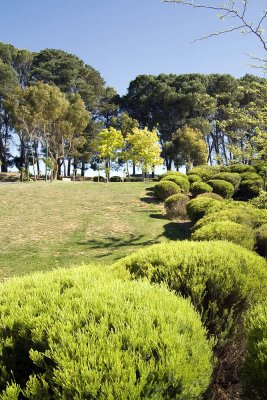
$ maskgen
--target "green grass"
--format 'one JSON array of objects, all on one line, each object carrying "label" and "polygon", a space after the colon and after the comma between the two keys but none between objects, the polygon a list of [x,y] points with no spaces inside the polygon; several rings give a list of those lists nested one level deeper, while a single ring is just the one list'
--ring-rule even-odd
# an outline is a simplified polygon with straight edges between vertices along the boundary
[{"label": "green grass", "polygon": [[0,184],[1,207],[0,216],[0,280],[16,275],[22,275],[33,272],[49,270],[63,266],[67,267],[84,263],[96,262],[108,264],[135,251],[137,248],[167,240],[183,239],[187,237],[189,232],[189,223],[173,223],[165,218],[162,205],[155,202],[149,195],[154,184],[148,183],[86,183],[82,182],[71,183],[55,182],[51,183],[37,182],[19,184]]}]

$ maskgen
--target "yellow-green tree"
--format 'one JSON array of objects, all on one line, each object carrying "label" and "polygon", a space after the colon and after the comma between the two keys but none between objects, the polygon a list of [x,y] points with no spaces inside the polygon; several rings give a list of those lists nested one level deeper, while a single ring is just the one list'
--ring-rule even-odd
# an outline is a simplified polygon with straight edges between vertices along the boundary
[{"label": "yellow-green tree", "polygon": [[158,140],[157,130],[155,129],[149,132],[148,128],[141,129],[134,127],[131,132],[126,135],[126,145],[127,151],[125,151],[123,157],[126,162],[130,161],[130,160],[142,169],[143,176],[151,170],[153,171],[155,166],[163,164],[163,160],[160,156],[161,150]]},{"label": "yellow-green tree", "polygon": [[122,151],[124,144],[124,140],[121,131],[111,127],[101,130],[97,135],[94,140],[92,144],[93,149],[97,154],[99,158],[105,162],[105,168],[107,180],[109,180],[110,175],[110,171],[112,162],[116,160],[120,155]]}]

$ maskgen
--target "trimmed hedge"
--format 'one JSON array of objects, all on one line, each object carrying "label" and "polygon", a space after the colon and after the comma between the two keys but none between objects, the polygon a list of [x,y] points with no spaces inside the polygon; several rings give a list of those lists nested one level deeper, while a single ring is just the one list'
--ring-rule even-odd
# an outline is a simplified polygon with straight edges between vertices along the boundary
[{"label": "trimmed hedge", "polygon": [[123,181],[121,177],[119,176],[113,176],[110,178],[110,182],[122,182]]},{"label": "trimmed hedge", "polygon": [[170,219],[175,219],[180,218],[185,219],[187,216],[186,205],[189,201],[189,197],[184,194],[180,193],[176,194],[169,197],[165,200],[164,205],[167,217]]},{"label": "trimmed hedge", "polygon": [[200,194],[210,192],[214,191],[213,190],[211,186],[204,182],[195,182],[191,184],[190,188],[191,194],[192,192],[193,197],[195,197]]},{"label": "trimmed hedge", "polygon": [[195,182],[202,182],[202,180],[200,176],[198,175],[191,174],[193,175],[188,175],[188,179],[190,183],[191,184]]},{"label": "trimmed hedge", "polygon": [[205,197],[198,197],[196,198],[191,200],[187,203],[186,208],[188,216],[193,223],[195,223],[205,215],[208,210],[212,207],[217,205],[220,202],[217,200]]},{"label": "trimmed hedge", "polygon": [[210,193],[204,192],[206,193],[202,193],[197,196],[197,198],[202,197],[207,197],[213,199],[218,200],[222,202],[224,201],[224,198],[221,196],[217,194],[212,192]]},{"label": "trimmed hedge", "polygon": [[248,315],[245,321],[245,331],[247,338],[245,357],[243,380],[244,385],[247,391],[248,398],[252,400],[257,399],[267,399],[267,306],[265,301],[264,304],[256,306]]},{"label": "trimmed hedge", "polygon": [[255,234],[251,228],[234,222],[228,221],[217,221],[209,223],[203,226],[192,234],[191,239],[196,241],[211,240],[226,240],[233,243],[243,246],[249,250],[253,250],[255,245]]},{"label": "trimmed hedge", "polygon": [[190,299],[201,315],[204,324],[208,330],[210,335],[215,335],[218,339],[218,345],[224,343],[226,337],[230,338],[244,313],[252,304],[266,297],[267,291],[267,271],[265,259],[242,247],[226,241],[218,241],[196,242],[183,241],[163,243],[151,246],[127,257],[117,262],[114,266],[115,270],[127,269],[133,279],[147,278],[150,282],[158,284],[164,282],[176,293]]},{"label": "trimmed hedge", "polygon": [[223,180],[231,183],[234,187],[235,191],[237,190],[239,186],[241,181],[241,177],[240,174],[236,173],[225,172],[221,172],[221,173],[215,175],[214,178],[215,179],[219,180]]},{"label": "trimmed hedge", "polygon": [[236,164],[232,164],[227,167],[228,170],[234,173],[238,173],[240,174],[246,172],[256,172],[256,170],[252,165]]},{"label": "trimmed hedge", "polygon": [[98,178],[98,176],[94,176],[93,178],[93,182],[106,182],[106,180],[103,176],[99,176]]},{"label": "trimmed hedge", "polygon": [[199,317],[188,300],[179,298],[165,288],[160,288],[144,282],[132,282],[115,279],[109,274],[100,270],[99,266],[93,268],[87,267],[70,270],[58,270],[52,273],[16,279],[0,286],[1,303],[0,308],[0,381],[1,399],[16,399],[20,398],[37,399],[135,399],[148,398],[197,400],[202,397],[209,384],[212,370],[211,361],[211,350]]},{"label": "trimmed hedge", "polygon": [[209,180],[207,183],[213,188],[213,192],[217,193],[218,194],[224,198],[230,198],[233,196],[234,192],[234,187],[231,183],[224,180],[220,180],[212,179],[214,180]]},{"label": "trimmed hedge", "polygon": [[165,200],[166,198],[170,196],[181,192],[181,190],[179,186],[175,183],[170,181],[163,181],[165,180],[161,181],[154,186],[154,195],[157,199],[161,200]]},{"label": "trimmed hedge", "polygon": [[256,235],[257,251],[259,254],[265,257],[267,257],[267,224],[263,224],[261,227],[256,230]]},{"label": "trimmed hedge", "polygon": [[168,176],[162,179],[161,182],[166,181],[170,181],[176,183],[180,188],[183,193],[188,193],[189,191],[190,184],[186,176],[187,175],[183,175],[186,177],[172,175],[168,175]]}]

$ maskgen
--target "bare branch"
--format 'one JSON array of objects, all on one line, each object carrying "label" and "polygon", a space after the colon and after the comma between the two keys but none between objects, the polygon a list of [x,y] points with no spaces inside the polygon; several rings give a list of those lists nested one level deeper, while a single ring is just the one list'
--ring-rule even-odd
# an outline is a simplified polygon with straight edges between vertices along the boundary
[{"label": "bare branch", "polygon": [[[206,35],[200,38],[196,39],[193,41],[191,42],[193,43],[207,39],[211,37],[218,36],[226,33],[230,33],[234,31],[239,30],[247,27],[244,25],[242,26],[232,27],[228,29],[219,31],[218,32],[214,32]],[[247,32],[250,33],[252,32]]]}]

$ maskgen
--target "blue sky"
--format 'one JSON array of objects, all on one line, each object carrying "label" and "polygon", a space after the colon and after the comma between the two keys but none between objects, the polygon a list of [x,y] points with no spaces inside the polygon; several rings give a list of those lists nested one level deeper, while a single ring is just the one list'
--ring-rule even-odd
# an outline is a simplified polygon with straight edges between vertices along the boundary
[{"label": "blue sky", "polygon": [[[17,47],[37,51],[46,48],[54,48],[61,49],[77,55],[100,72],[107,84],[114,87],[120,94],[125,94],[129,84],[137,75],[144,74],[174,73],[179,74],[192,72],[199,73],[229,73],[238,77],[248,73],[258,74],[261,72],[250,67],[250,61],[245,53],[262,55],[256,40],[249,36],[244,36],[239,33],[230,34],[191,44],[193,40],[209,32],[217,31],[226,25],[216,19],[216,14],[198,10],[194,11],[186,7],[175,4],[163,3],[159,0],[0,0],[1,10],[0,41],[10,43]],[[256,13],[255,4],[262,3],[254,0],[252,13]]]}]

